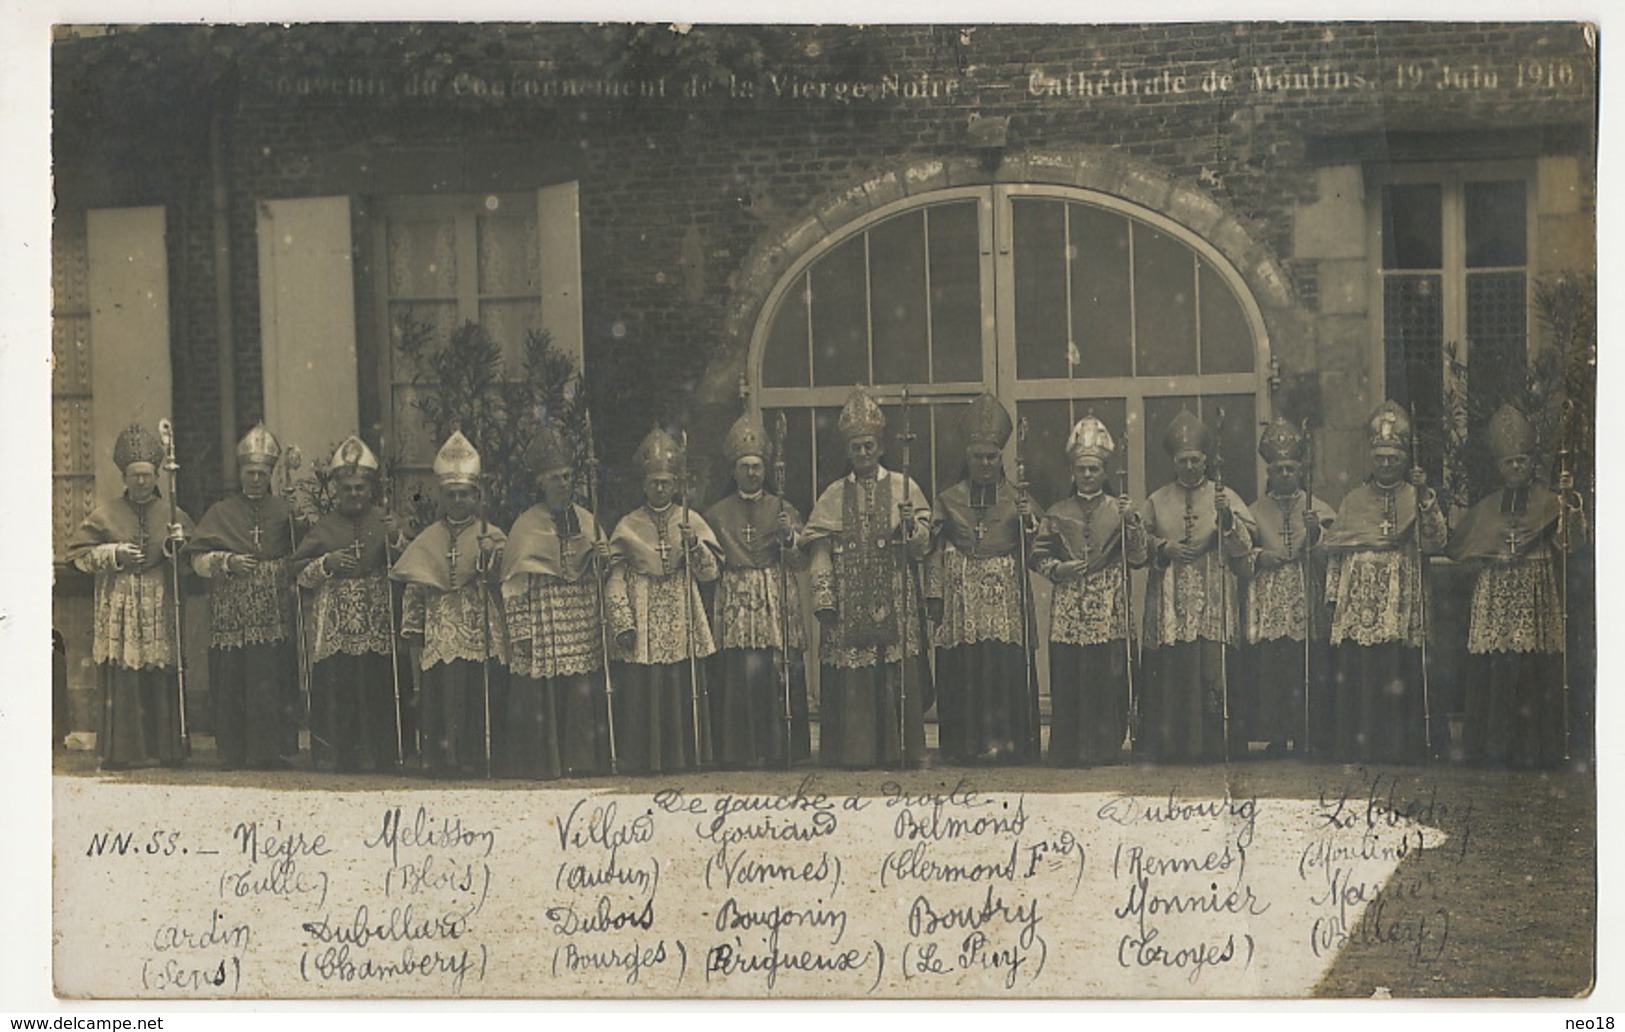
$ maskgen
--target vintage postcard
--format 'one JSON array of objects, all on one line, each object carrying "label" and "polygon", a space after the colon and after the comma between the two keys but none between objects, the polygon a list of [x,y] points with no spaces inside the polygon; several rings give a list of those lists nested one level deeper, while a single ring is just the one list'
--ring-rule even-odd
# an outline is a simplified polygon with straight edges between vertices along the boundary
[{"label": "vintage postcard", "polygon": [[1579,22],[1213,22],[1129,24],[62,24],[53,33],[51,296],[54,990],[63,999],[618,998],[1097,999],[1585,997],[1595,985],[1597,928],[1596,655],[1597,28]]}]

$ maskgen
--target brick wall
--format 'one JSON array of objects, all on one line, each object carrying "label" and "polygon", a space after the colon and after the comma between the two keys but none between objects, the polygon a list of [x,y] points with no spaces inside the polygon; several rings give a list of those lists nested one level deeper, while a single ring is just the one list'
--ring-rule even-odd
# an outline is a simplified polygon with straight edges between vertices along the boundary
[{"label": "brick wall", "polygon": [[[849,216],[937,181],[1080,181],[1148,203],[1202,233],[1242,269],[1265,311],[1273,344],[1287,374],[1310,371],[1328,408],[1322,465],[1354,470],[1362,463],[1359,425],[1376,398],[1362,166],[1371,161],[1456,157],[1525,158],[1539,163],[1536,270],[1583,266],[1592,259],[1594,54],[1577,25],[1286,24],[1065,27],[1048,26],[898,27],[864,30],[849,69],[813,58],[771,69],[785,79],[879,83],[892,74],[906,91],[960,84],[953,95],[852,100],[777,96],[765,76],[753,77],[754,97],[731,97],[724,82],[702,99],[681,98],[677,68],[666,99],[305,98],[277,94],[273,74],[247,69],[240,92],[220,95],[219,154],[207,132],[144,140],[140,118],[88,125],[59,150],[58,203],[71,208],[160,202],[169,206],[175,385],[188,508],[199,512],[227,488],[222,445],[262,416],[256,218],[262,199],[345,195],[349,197],[532,189],[573,178],[580,182],[586,362],[590,393],[610,464],[624,463],[652,421],[686,424],[699,451],[713,451],[738,407],[733,390],[751,328],[776,269]],[[219,312],[216,307],[215,160],[225,181],[235,428],[221,428]],[[965,140],[970,117],[1010,117],[1004,161],[990,173]],[[378,419],[369,340],[362,340],[362,423]],[[517,68],[527,42],[514,32],[503,65],[465,65],[492,80]],[[333,58],[335,72],[380,71],[361,59]],[[611,510],[631,503],[630,481],[612,487]],[[358,277],[372,259],[358,235]]]}]

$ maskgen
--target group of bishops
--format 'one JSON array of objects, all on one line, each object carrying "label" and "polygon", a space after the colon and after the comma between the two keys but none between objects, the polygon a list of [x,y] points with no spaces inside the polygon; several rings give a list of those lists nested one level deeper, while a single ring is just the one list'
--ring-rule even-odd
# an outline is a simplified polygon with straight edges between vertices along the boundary
[{"label": "group of bishops", "polygon": [[[412,757],[434,775],[535,778],[787,765],[812,759],[804,657],[811,640],[807,601],[818,626],[820,763],[852,769],[926,764],[925,716],[935,707],[944,763],[1029,763],[1042,759],[1033,574],[1048,581],[1049,762],[1061,766],[1225,760],[1257,740],[1272,754],[1315,755],[1338,762],[1419,763],[1443,751],[1424,672],[1428,556],[1444,553],[1477,569],[1469,620],[1464,724],[1453,755],[1498,766],[1554,766],[1565,751],[1561,557],[1585,540],[1585,517],[1567,472],[1552,490],[1536,482],[1535,430],[1515,408],[1497,411],[1486,431],[1504,485],[1451,522],[1415,460],[1408,414],[1390,401],[1369,419],[1369,473],[1336,508],[1304,491],[1309,442],[1304,429],[1278,418],[1262,431],[1267,487],[1252,506],[1214,476],[1214,432],[1187,409],[1162,434],[1177,475],[1136,506],[1108,470],[1117,447],[1109,428],[1090,414],[1067,437],[1072,490],[1042,513],[1002,460],[1013,420],[997,397],[983,393],[963,413],[964,477],[934,497],[885,461],[886,417],[870,392],[857,387],[838,416],[849,472],[823,490],[807,518],[766,484],[774,445],[753,414],[741,416],[723,442],[735,488],[702,513],[689,507],[684,445],[657,427],[635,451],[644,501],[608,532],[577,499],[576,447],[558,426],[544,426],[523,456],[540,499],[505,532],[482,516],[480,454],[456,431],[435,456],[440,518],[410,539],[378,501],[379,460],[357,436],[342,442],[328,469],[332,508],[307,527],[271,483],[281,446],[262,424],[237,446],[240,491],[216,503],[196,525],[158,490],[165,443],[141,425],[124,430],[113,448],[125,491],[81,524],[68,558],[96,578],[94,654],[102,682],[101,760],[105,769],[185,761],[177,596],[181,568],[209,581],[211,722],[223,767],[265,769],[287,766],[306,710],[315,765],[336,771],[393,770]],[[1133,571],[1146,571],[1141,613],[1134,612]]]}]

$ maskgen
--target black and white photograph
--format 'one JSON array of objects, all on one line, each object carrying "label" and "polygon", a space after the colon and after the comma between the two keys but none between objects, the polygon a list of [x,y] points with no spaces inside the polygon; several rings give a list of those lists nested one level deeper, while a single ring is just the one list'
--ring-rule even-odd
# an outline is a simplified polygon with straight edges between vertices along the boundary
[{"label": "black and white photograph", "polygon": [[[49,332],[49,574],[31,600],[51,633],[49,724],[27,729],[50,798],[49,992],[74,1001],[455,1000],[1574,1000],[1609,984],[1599,969],[1598,670],[1598,26],[1584,21],[1179,21],[1088,24],[1074,24],[598,21],[59,22],[49,29]],[[43,432],[19,451],[43,467]]]}]

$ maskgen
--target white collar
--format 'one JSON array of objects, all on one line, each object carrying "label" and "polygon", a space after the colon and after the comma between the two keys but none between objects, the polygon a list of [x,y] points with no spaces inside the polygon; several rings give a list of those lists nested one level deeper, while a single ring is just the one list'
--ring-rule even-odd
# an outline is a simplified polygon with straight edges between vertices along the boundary
[{"label": "white collar", "polygon": [[755,501],[762,498],[765,494],[765,487],[753,493],[747,494],[741,490],[737,492],[739,497],[747,501]]},{"label": "white collar", "polygon": [[[877,483],[888,479],[892,474],[890,470],[882,464],[877,469],[875,479]],[[846,479],[851,482],[856,483],[860,482],[855,472],[849,472]]]}]

